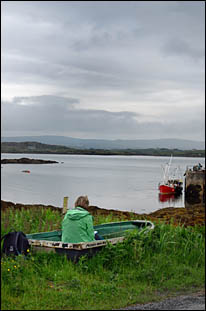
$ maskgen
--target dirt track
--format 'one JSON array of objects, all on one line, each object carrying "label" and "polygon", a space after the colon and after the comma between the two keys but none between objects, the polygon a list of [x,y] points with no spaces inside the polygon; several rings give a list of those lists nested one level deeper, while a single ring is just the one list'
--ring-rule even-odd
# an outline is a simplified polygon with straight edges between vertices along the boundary
[{"label": "dirt track", "polygon": [[124,308],[118,310],[205,310],[205,291],[200,291],[200,292],[187,295],[182,295],[170,298],[163,300],[160,302],[155,302],[144,304],[138,304]]}]

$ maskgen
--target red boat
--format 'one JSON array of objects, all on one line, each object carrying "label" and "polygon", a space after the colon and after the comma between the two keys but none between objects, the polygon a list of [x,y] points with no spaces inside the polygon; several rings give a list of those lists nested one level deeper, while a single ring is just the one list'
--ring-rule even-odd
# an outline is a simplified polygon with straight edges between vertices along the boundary
[{"label": "red boat", "polygon": [[173,185],[160,184],[159,187],[159,189],[160,193],[165,194],[173,194],[175,193],[175,189]]},{"label": "red boat", "polygon": [[[181,179],[179,175],[178,177],[173,173],[172,178],[170,175],[170,170],[172,158],[172,156],[171,156],[169,164],[167,163],[164,168],[163,171],[164,173],[163,180],[160,184],[159,182],[159,190],[161,194],[182,194],[183,184]],[[177,168],[174,170],[177,171]]]}]

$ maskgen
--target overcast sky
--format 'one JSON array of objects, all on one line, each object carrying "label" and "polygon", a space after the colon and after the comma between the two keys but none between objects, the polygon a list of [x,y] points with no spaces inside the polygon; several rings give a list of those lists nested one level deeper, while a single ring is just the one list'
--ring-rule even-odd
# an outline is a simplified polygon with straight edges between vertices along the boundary
[{"label": "overcast sky", "polygon": [[205,18],[205,5],[203,1],[81,1],[1,1],[1,9],[2,79],[1,112],[2,136],[37,135],[59,135],[82,138],[127,139],[177,138],[197,140],[205,140]]}]

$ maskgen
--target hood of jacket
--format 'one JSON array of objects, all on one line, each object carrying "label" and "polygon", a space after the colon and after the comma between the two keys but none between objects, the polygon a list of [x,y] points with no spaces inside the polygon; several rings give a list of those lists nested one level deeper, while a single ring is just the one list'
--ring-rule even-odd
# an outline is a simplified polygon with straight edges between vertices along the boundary
[{"label": "hood of jacket", "polygon": [[79,220],[91,214],[86,210],[80,207],[76,207],[75,209],[72,209],[67,212],[65,216],[66,219],[75,220]]}]

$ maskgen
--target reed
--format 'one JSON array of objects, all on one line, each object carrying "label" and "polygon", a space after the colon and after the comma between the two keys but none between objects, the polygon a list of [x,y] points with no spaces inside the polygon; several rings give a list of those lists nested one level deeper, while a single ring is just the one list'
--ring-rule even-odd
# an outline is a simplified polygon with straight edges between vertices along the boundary
[{"label": "reed", "polygon": [[[156,223],[155,229],[146,234],[133,232],[128,235],[124,242],[116,245],[109,245],[90,260],[83,256],[78,264],[74,264],[61,255],[42,253],[30,254],[26,259],[21,255],[14,258],[1,257],[1,298],[1,310],[108,310],[122,308],[133,303],[145,303],[151,301],[157,301],[163,298],[165,293],[170,294],[180,291],[195,291],[204,287],[205,281],[205,226],[185,227]],[[19,210],[8,209],[2,212],[1,223],[1,231],[3,235],[13,228],[28,233],[55,230],[61,227],[62,215],[54,211],[41,209]],[[95,217],[95,224],[116,220],[109,216],[105,217]]]},{"label": "reed", "polygon": [[54,230],[61,228],[62,214],[57,211],[53,211],[49,209],[43,208],[34,207],[29,209],[16,209],[11,207],[4,210],[1,214],[1,224],[2,222],[1,231],[1,235],[5,234],[11,230],[22,231],[27,234],[29,233],[42,232]]}]

